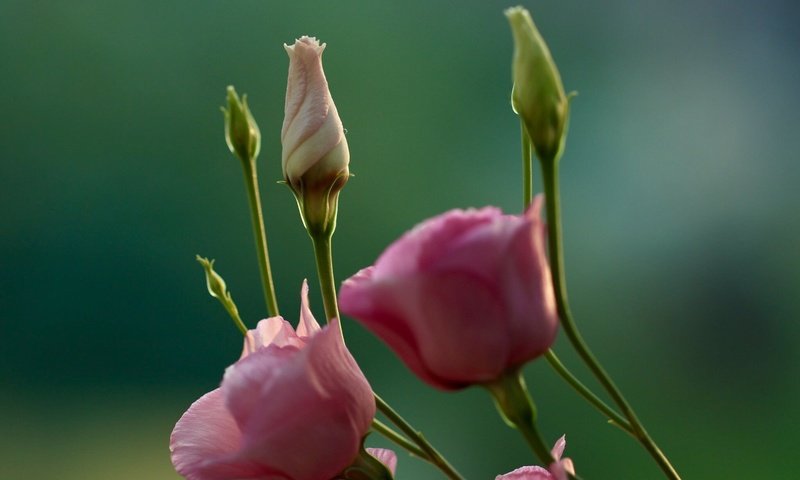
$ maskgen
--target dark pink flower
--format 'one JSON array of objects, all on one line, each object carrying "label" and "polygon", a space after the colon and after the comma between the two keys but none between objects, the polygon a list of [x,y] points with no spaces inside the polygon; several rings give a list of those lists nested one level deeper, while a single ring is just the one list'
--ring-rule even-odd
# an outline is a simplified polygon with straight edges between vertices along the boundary
[{"label": "dark pink flower", "polygon": [[172,433],[170,447],[173,464],[178,472],[189,480],[235,480],[245,479],[318,480],[331,478],[350,464],[357,456],[362,438],[367,433],[375,413],[375,404],[369,384],[343,343],[338,318],[321,330],[308,308],[306,284],[302,290],[301,320],[296,332],[281,316],[261,320],[256,329],[248,331],[241,359],[226,370],[221,386],[198,399],[181,418]]},{"label": "dark pink flower", "polygon": [[568,473],[575,476],[575,471],[571,459],[567,458],[561,458],[566,445],[565,436],[563,436],[558,439],[551,452],[555,462],[547,469],[537,466],[524,466],[506,474],[497,476],[495,480],[568,480]]},{"label": "dark pink flower", "polygon": [[341,310],[357,319],[392,348],[414,373],[430,384],[443,389],[457,389],[472,384],[492,381],[507,371],[543,354],[555,340],[558,321],[550,273],[545,252],[545,227],[539,216],[543,198],[538,197],[524,216],[504,215],[498,208],[488,207],[478,210],[454,210],[423,222],[387,248],[373,266],[362,270],[343,283],[339,298]]}]

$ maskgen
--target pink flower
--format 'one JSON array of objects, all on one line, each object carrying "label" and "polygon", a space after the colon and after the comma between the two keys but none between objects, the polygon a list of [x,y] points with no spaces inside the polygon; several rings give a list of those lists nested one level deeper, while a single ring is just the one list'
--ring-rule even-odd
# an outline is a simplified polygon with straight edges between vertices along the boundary
[{"label": "pink flower", "polygon": [[542,201],[539,195],[524,216],[504,215],[498,208],[488,207],[478,210],[454,210],[423,222],[391,245],[378,259],[374,266],[362,270],[343,283],[339,297],[341,311],[357,319],[392,348],[413,372],[431,385],[444,389],[455,389],[495,379],[505,372],[543,354],[555,340],[558,321],[550,273],[545,253],[544,226],[539,217]]},{"label": "pink flower", "polygon": [[551,453],[555,460],[550,466],[549,470],[538,466],[524,466],[506,474],[497,476],[495,480],[568,480],[568,473],[575,476],[575,471],[571,459],[567,458],[561,459],[566,445],[565,436],[561,436],[554,446]]},{"label": "pink flower", "polygon": [[189,480],[277,479],[286,480],[317,480],[331,478],[350,464],[357,456],[362,438],[367,433],[375,413],[375,404],[369,384],[343,343],[338,319],[321,330],[308,308],[307,286],[304,282],[301,297],[300,322],[296,332],[281,316],[261,320],[256,329],[248,331],[241,359],[226,370],[221,386],[195,401],[177,423],[171,437],[170,447],[173,464],[178,472]]}]

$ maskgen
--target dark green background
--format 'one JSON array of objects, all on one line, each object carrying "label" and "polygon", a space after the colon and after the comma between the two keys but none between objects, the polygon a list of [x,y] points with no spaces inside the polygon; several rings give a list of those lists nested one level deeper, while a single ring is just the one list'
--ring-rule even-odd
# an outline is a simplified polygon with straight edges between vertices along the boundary
[{"label": "dark green background", "polygon": [[[310,278],[315,312],[322,313],[308,241],[289,190],[280,185],[280,132],[288,60],[281,44],[308,33],[328,43],[324,64],[337,106],[348,131],[354,176],[342,194],[335,251],[339,280],[372,262],[387,244],[418,221],[451,208],[491,204],[519,212],[521,200],[518,123],[509,107],[511,39],[500,1],[457,2],[59,1],[0,0],[0,479],[176,479],[168,458],[168,437],[174,423],[193,400],[219,383],[224,368],[238,357],[242,338],[207,292],[194,254],[214,257],[249,325],[265,317],[240,169],[224,145],[220,109],[228,83],[247,93],[263,134],[260,174],[278,295],[286,317],[295,323],[301,280]],[[558,63],[567,89],[576,91],[563,173],[567,271],[573,308],[586,336],[686,479],[791,478],[800,466],[796,453],[800,298],[800,218],[798,214],[800,73],[798,6],[789,0],[618,1],[527,2]],[[519,438],[499,421],[485,392],[438,393],[422,385],[379,343],[349,319],[344,324],[350,347],[375,388],[420,428],[471,479],[489,479],[533,460]],[[659,474],[642,449],[577,398],[543,363],[526,369],[549,441],[566,432],[569,453],[586,479],[659,479]],[[399,479],[439,478],[429,467],[401,453]],[[585,376],[561,337],[556,350]]]}]

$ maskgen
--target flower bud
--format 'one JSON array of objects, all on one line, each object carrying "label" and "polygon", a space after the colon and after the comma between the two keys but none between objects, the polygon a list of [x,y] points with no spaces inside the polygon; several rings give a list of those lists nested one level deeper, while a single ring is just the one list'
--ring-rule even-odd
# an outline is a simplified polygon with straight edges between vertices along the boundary
[{"label": "flower bud", "polygon": [[331,233],[335,227],[336,213],[339,192],[349,178],[349,152],[342,124],[329,90],[322,66],[321,56],[326,44],[320,44],[316,38],[303,36],[292,45],[284,45],[290,59],[285,106],[285,116],[281,134],[282,148],[282,163],[284,178],[296,197],[304,223],[312,236],[321,233]]},{"label": "flower bud", "polygon": [[238,156],[243,161],[253,161],[257,156],[260,149],[260,131],[248,107],[246,95],[240,99],[233,86],[227,86],[227,97],[228,109],[222,108],[225,118],[225,132],[226,142],[231,152]]},{"label": "flower bud", "polygon": [[209,260],[206,258],[197,255],[196,258],[205,271],[206,283],[208,291],[211,296],[224,301],[229,295],[225,281],[213,268],[215,260]]},{"label": "flower bud", "polygon": [[557,157],[564,140],[568,116],[569,103],[558,71],[547,46],[534,24],[528,11],[522,7],[513,7],[504,11],[510,23],[514,40],[512,108],[522,118],[529,137],[540,160],[550,160]]}]

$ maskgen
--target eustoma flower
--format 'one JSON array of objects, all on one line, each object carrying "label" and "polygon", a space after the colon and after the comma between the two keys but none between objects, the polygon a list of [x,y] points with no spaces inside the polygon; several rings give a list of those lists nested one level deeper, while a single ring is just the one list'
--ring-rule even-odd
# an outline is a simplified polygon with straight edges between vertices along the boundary
[{"label": "eustoma flower", "polygon": [[307,287],[304,283],[302,292],[300,322],[296,332],[282,317],[273,317],[260,321],[257,328],[247,332],[241,358],[226,370],[221,386],[195,401],[177,423],[171,437],[170,447],[174,466],[180,474],[191,480],[275,479],[306,480],[331,479],[349,465],[358,455],[362,439],[368,431],[375,413],[375,404],[369,384],[343,343],[338,319],[321,329],[310,312],[307,297]]},{"label": "eustoma flower", "polygon": [[423,222],[387,248],[374,265],[359,272],[344,283],[339,296],[341,310],[357,319],[392,348],[413,372],[431,385],[444,389],[457,389],[473,384],[488,382],[544,353],[555,339],[558,322],[550,273],[545,254],[544,225],[539,218],[543,198],[537,197],[530,209],[522,216],[505,215],[497,208],[489,207],[478,210],[454,210]]},{"label": "eustoma flower", "polygon": [[323,69],[321,57],[326,45],[318,42],[316,38],[303,36],[290,46],[285,45],[290,61],[285,104],[285,115],[281,134],[282,148],[282,163],[284,178],[294,193],[309,231],[327,231],[335,226],[338,194],[349,178],[349,151],[342,124],[331,96]]},{"label": "eustoma flower", "polygon": [[563,435],[556,443],[551,452],[555,462],[547,469],[537,466],[524,466],[506,474],[497,476],[495,480],[566,480],[569,478],[567,473],[575,475],[575,471],[571,459],[567,458],[561,458],[566,445],[565,437]]}]

